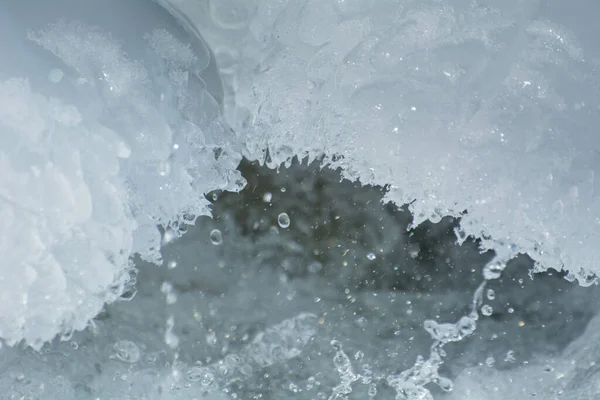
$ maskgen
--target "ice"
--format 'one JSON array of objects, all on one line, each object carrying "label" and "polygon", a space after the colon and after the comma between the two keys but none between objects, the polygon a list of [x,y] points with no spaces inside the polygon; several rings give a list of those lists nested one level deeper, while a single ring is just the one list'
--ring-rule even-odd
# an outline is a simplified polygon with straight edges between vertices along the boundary
[{"label": "ice", "polygon": [[[36,352],[22,347],[3,347],[0,359],[1,387],[8,396],[77,399],[218,399],[251,397],[328,399],[339,385],[352,388],[348,398],[361,398],[392,399],[399,393],[427,393],[422,385],[437,399],[451,385],[447,379],[494,356],[498,368],[517,367],[541,354],[545,358],[558,353],[581,332],[598,305],[598,290],[578,288],[557,277],[527,278],[528,262],[509,262],[502,277],[489,282],[487,289],[495,289],[494,317],[480,317],[475,332],[461,340],[444,344],[445,357],[430,357],[432,338],[424,328],[437,326],[436,336],[446,341],[455,332],[471,333],[474,324],[454,325],[463,313],[469,314],[472,295],[481,280],[481,267],[491,256],[478,253],[476,244],[468,240],[460,247],[455,245],[452,224],[426,225],[406,233],[411,214],[381,204],[382,190],[339,181],[340,175],[314,165],[274,171],[244,164],[244,176],[252,182],[241,194],[213,193],[213,219],[199,218],[185,235],[162,246],[163,265],[159,267],[137,260],[137,293],[130,302],[117,302],[107,306],[88,329],[74,333],[67,343],[56,340]],[[351,364],[352,375],[340,374],[337,368],[347,364],[330,341],[338,341]],[[288,229],[275,229],[282,208],[291,214],[293,222]],[[215,247],[209,235],[216,228],[222,233],[223,244]],[[264,192],[272,193],[270,204],[263,203]],[[409,253],[418,246],[421,254],[416,259]],[[370,251],[378,255],[373,261],[366,258]],[[462,389],[462,377],[455,383]]]},{"label": "ice", "polygon": [[[597,269],[594,252],[598,229],[598,200],[594,189],[598,147],[594,128],[598,123],[597,81],[594,77],[599,57],[592,39],[595,24],[588,17],[598,6],[590,0],[569,8],[549,2],[527,2],[405,1],[360,1],[288,2],[266,0],[259,3],[255,18],[244,28],[229,29],[202,17],[202,3],[184,2],[182,6],[199,21],[200,29],[213,45],[232,49],[228,52],[245,55],[235,74],[224,75],[225,86],[235,87],[236,111],[224,110],[232,126],[248,126],[247,155],[276,167],[294,155],[326,155],[326,163],[344,168],[345,177],[392,187],[385,200],[411,205],[416,225],[426,220],[438,221],[443,215],[461,216],[460,235],[484,238],[481,248],[502,251],[504,259],[525,252],[539,262],[535,268],[565,270],[582,285],[592,284]],[[249,108],[251,119],[239,112],[239,108]],[[320,29],[325,19],[330,29]],[[306,17],[308,11],[320,16]]]},{"label": "ice", "polygon": [[[58,376],[49,372],[62,361],[15,347],[5,351],[4,366],[12,353],[17,361],[2,376],[11,396],[76,398],[82,393],[112,397],[181,398],[263,393],[262,368],[269,384],[281,380],[293,394],[306,390],[290,380],[298,362],[314,373],[308,397],[342,399],[349,395],[428,399],[437,396],[521,396],[525,393],[593,397],[594,385],[575,388],[595,367],[567,361],[588,355],[580,350],[589,334],[563,352],[505,371],[488,371],[462,360],[444,372],[447,354],[500,317],[516,322],[521,293],[498,305],[504,286],[490,297],[488,287],[504,281],[512,258],[525,253],[534,260],[531,277],[544,271],[565,272],[565,278],[586,287],[596,283],[600,202],[594,188],[600,143],[595,136],[600,114],[596,15],[600,8],[591,0],[568,6],[547,1],[382,0],[125,1],[63,0],[53,3],[0,1],[0,165],[0,213],[4,218],[0,246],[5,256],[0,264],[0,338],[11,347],[22,343],[38,350],[53,339],[87,338],[89,349],[72,342],[79,363],[104,359],[108,374],[87,369]],[[383,202],[408,207],[415,217],[402,223],[385,215],[377,219],[378,229],[361,231],[366,225],[321,212],[323,199],[334,199],[340,209],[359,213],[342,185],[333,196],[316,184],[318,194],[304,189],[314,181],[306,176],[260,192],[255,200],[274,213],[270,222],[249,212],[247,227],[239,214],[203,233],[203,251],[182,249],[179,257],[164,258],[170,248],[181,246],[197,217],[212,213],[209,191],[240,191],[246,183],[237,168],[243,157],[277,169],[291,165],[293,156],[341,171],[345,179],[385,187]],[[164,265],[172,274],[153,288],[166,308],[159,318],[147,314],[152,307],[137,309],[153,323],[127,321],[124,337],[91,337],[107,304],[139,297],[138,268],[145,260]],[[420,271],[423,262],[439,245],[398,239],[404,232],[447,217],[460,219],[453,229],[460,244],[476,239],[479,252],[493,251],[495,256],[436,275]],[[458,284],[462,294],[437,298],[435,307],[452,311],[413,314],[420,296],[402,298],[402,321],[420,333],[405,333],[390,320],[396,291],[441,291]],[[235,326],[254,315],[254,330],[230,348],[223,337],[225,319]],[[218,336],[211,326],[202,341],[189,341],[190,322],[209,318],[222,329]],[[198,287],[220,305],[196,318],[191,297]],[[141,365],[148,346],[162,353],[161,365]],[[383,325],[404,339],[378,348]],[[546,379],[547,366],[561,371],[566,387]],[[348,347],[368,355],[376,366],[348,357]],[[502,358],[489,354],[478,361],[493,370]],[[303,195],[298,203],[276,201],[285,192]],[[210,348],[202,358],[191,354],[197,343]],[[553,313],[553,302],[528,311]],[[288,395],[277,385],[269,393],[277,398]],[[327,325],[331,319],[345,322],[341,330]],[[437,273],[448,265],[434,256]],[[239,225],[256,237],[240,238]],[[362,333],[371,330],[371,342],[361,343]],[[451,381],[444,376],[458,377],[453,394]],[[115,310],[125,314],[127,305],[117,304]],[[524,329],[530,321],[520,320],[514,325]],[[64,349],[55,341],[45,349]],[[415,349],[405,349],[417,336]],[[106,349],[116,353],[106,361]]]},{"label": "ice", "polygon": [[159,261],[160,225],[176,236],[183,225],[192,223],[195,216],[209,213],[204,193],[214,189],[237,190],[244,185],[235,169],[240,159],[234,134],[219,117],[219,105],[205,87],[203,78],[213,79],[217,76],[209,51],[196,31],[186,30],[158,5],[144,1],[83,2],[66,0],[53,5],[37,2],[1,3],[2,58],[0,72],[1,181],[3,226],[1,248],[6,255],[0,265],[2,305],[0,309],[0,336],[10,345],[23,340],[37,349],[56,335],[83,329],[105,304],[116,300],[134,284],[129,257],[136,253],[149,260]]}]

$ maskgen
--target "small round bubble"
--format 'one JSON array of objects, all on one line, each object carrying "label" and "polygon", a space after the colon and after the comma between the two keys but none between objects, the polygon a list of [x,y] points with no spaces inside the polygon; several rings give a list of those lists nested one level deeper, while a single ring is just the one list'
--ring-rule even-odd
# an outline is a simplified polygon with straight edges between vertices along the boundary
[{"label": "small round bubble", "polygon": [[213,229],[210,233],[210,239],[212,244],[216,246],[221,245],[223,242],[222,234],[220,230],[216,229]]},{"label": "small round bubble", "polygon": [[371,260],[371,261],[376,259],[376,255],[375,254],[371,252],[372,253],[368,253],[367,255],[367,259]]},{"label": "small round bubble", "polygon": [[290,225],[290,219],[288,214],[286,213],[280,213],[278,217],[278,225],[282,228],[288,228]]}]

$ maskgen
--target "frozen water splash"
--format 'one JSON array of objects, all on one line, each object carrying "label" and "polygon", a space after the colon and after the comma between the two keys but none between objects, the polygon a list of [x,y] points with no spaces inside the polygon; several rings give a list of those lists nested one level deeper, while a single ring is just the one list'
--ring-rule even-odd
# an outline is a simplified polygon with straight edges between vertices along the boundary
[{"label": "frozen water splash", "polygon": [[313,157],[325,153],[325,164],[342,167],[347,178],[390,186],[386,199],[399,204],[410,204],[417,225],[426,220],[437,221],[446,214],[461,218],[461,235],[482,238],[481,248],[528,254],[538,262],[536,270],[554,269],[570,271],[570,278],[585,286],[595,282],[599,207],[595,179],[599,146],[594,133],[600,117],[596,71],[599,55],[592,39],[590,12],[599,8],[592,0],[568,8],[546,1],[529,2],[516,0],[492,5],[488,2],[436,1],[307,1],[256,0],[244,7],[244,18],[234,27],[202,11],[202,3],[178,2],[197,22],[209,41],[222,50],[216,53],[228,66],[223,75],[227,94],[236,94],[225,101],[225,118],[237,129],[248,132],[247,155],[275,167],[296,155]]},{"label": "frozen water splash", "polygon": [[216,363],[204,366],[190,368],[185,375],[190,382],[199,382],[199,388],[206,393],[212,393],[225,389],[237,381],[245,380],[255,372],[299,356],[304,348],[314,337],[316,333],[317,317],[312,314],[305,313],[283,321],[258,334],[251,343],[245,347],[238,353],[229,354]]},{"label": "frozen water splash", "polygon": [[[82,13],[78,7],[39,9],[43,23],[6,0],[0,18],[4,55],[14,40],[33,60],[20,67],[4,57],[0,77],[1,166],[6,173],[0,181],[0,212],[5,218],[2,247],[7,256],[0,266],[0,336],[12,345],[23,339],[36,349],[58,333],[66,340],[108,304],[130,289],[136,278],[128,258],[136,251],[146,260],[160,261],[159,247],[172,243],[198,215],[209,213],[208,202],[202,195],[211,190],[238,190],[245,184],[236,170],[242,154],[273,167],[290,163],[293,156],[324,157],[324,164],[342,168],[346,177],[368,184],[377,183],[390,187],[386,200],[409,205],[415,216],[413,226],[448,215],[461,218],[458,241],[470,236],[481,238],[481,249],[494,249],[502,260],[524,252],[536,259],[536,272],[550,268],[569,271],[567,278],[588,286],[596,281],[599,202],[594,188],[599,146],[592,128],[598,125],[598,87],[594,74],[599,58],[590,42],[595,24],[584,24],[591,32],[581,32],[573,20],[595,14],[593,1],[565,11],[548,2],[509,1],[495,7],[463,1],[261,1],[201,2],[171,1],[176,9],[186,10],[215,48],[226,95],[221,106],[204,75],[212,63],[212,54],[186,20],[127,30],[112,18],[115,1]],[[412,368],[386,379],[399,398],[431,398],[424,386],[432,382],[449,391],[452,383],[438,375],[446,343],[459,341],[474,330],[477,311],[492,315],[494,309],[482,306],[484,284],[475,293],[471,315],[454,324],[424,323],[434,340],[429,359],[419,358]],[[340,344],[333,359],[342,381],[333,392],[344,397],[354,382],[370,375],[354,373]],[[271,339],[253,344],[270,355],[257,363],[267,368],[275,361],[297,356],[297,348],[279,346],[276,332]],[[142,393],[155,372],[138,371],[118,378]],[[174,317],[168,317],[163,339],[174,351],[180,346]],[[11,382],[24,382],[17,395],[39,392],[39,381],[10,375]],[[180,388],[182,371],[174,367],[157,390]],[[505,263],[491,263],[484,268],[485,281],[500,279]],[[212,387],[219,372],[227,376],[231,370],[210,364],[216,373],[201,374],[201,385]],[[120,341],[117,352],[126,360],[136,360],[134,348]],[[56,378],[57,390],[69,398],[73,388]],[[302,223],[288,214],[280,227],[287,229]],[[31,73],[32,67],[49,66],[47,71]],[[374,263],[379,257],[369,250],[367,258]],[[155,225],[163,226],[162,242]],[[369,396],[377,394],[370,382]],[[239,360],[232,354],[229,365]],[[230,373],[244,375],[242,368]]]},{"label": "frozen water splash", "polygon": [[[567,282],[556,279],[551,282],[562,284],[543,297],[539,285],[521,290],[521,285],[528,285],[526,266],[509,264],[500,278],[488,281],[482,296],[494,289],[495,318],[480,318],[476,334],[465,340],[453,341],[474,326],[429,322],[425,326],[445,345],[432,355],[432,338],[423,327],[423,320],[460,321],[482,276],[480,267],[490,256],[480,255],[472,242],[453,247],[452,223],[436,227],[428,224],[412,232],[405,231],[411,215],[380,204],[381,191],[344,182],[332,170],[316,175],[311,167],[297,165],[278,174],[265,168],[252,169],[246,164],[241,169],[249,180],[260,174],[241,194],[212,195],[214,219],[201,218],[186,235],[163,245],[164,266],[160,268],[137,261],[140,275],[136,295],[130,302],[115,302],[96,318],[92,329],[74,333],[68,344],[57,340],[37,352],[19,347],[2,349],[0,360],[0,387],[10,395],[42,398],[171,400],[175,399],[300,398],[325,400],[335,392],[342,398],[392,399],[397,396],[428,395],[444,399],[441,388],[448,390],[453,386],[445,377],[455,378],[464,366],[487,362],[492,354],[498,367],[517,366],[531,358],[523,349],[541,349],[548,341],[534,328],[546,323],[552,339],[572,317],[565,317],[562,325],[555,315],[574,316],[596,307],[588,291],[556,299],[556,293],[567,293]],[[277,226],[281,209],[291,213],[293,224],[275,233],[265,225]],[[209,234],[217,228],[223,235],[223,244],[215,247]],[[305,229],[316,222],[324,223],[324,231]],[[556,303],[538,310],[535,304],[551,299]],[[363,246],[369,246],[378,257],[370,261]],[[302,246],[309,259],[297,258],[298,246]],[[274,258],[256,256],[276,248]],[[500,335],[482,348],[481,337],[489,338]],[[465,387],[460,376],[455,391]],[[418,258],[410,255],[417,246],[420,250]],[[320,263],[320,267],[309,267],[309,260]],[[348,233],[360,231],[366,240]],[[514,310],[502,312],[509,301]],[[265,192],[271,193],[269,203],[264,203]],[[507,292],[513,279],[516,292]],[[519,270],[525,282],[513,275]],[[461,279],[448,280],[450,272]],[[378,235],[384,222],[386,234]],[[528,324],[522,328],[516,323],[522,320]]]},{"label": "frozen water splash", "polygon": [[3,173],[0,179],[0,213],[3,217],[0,248],[5,256],[0,264],[0,336],[10,345],[23,339],[36,349],[57,334],[84,328],[90,319],[100,312],[104,303],[113,301],[121,295],[130,281],[128,270],[135,222],[127,205],[127,194],[119,177],[119,150],[125,148],[123,141],[116,135],[86,129],[77,108],[32,92],[28,81],[13,78],[0,84],[0,123],[2,147],[0,157]]},{"label": "frozen water splash", "polygon": [[85,11],[81,2],[66,0],[55,6],[41,6],[36,2],[1,2],[2,61],[0,67],[0,162],[3,172],[0,182],[0,213],[4,218],[0,248],[6,255],[0,264],[0,336],[11,345],[23,340],[36,349],[59,333],[68,336],[72,330],[80,330],[109,303],[120,297],[135,284],[128,258],[137,251],[146,260],[160,261],[161,237],[156,225],[163,225],[166,235],[176,237],[199,215],[210,213],[204,193],[214,189],[238,190],[245,184],[235,169],[240,161],[235,135],[220,119],[219,107],[203,78],[218,79],[209,50],[194,32],[184,30],[177,21],[157,5],[141,0],[126,3],[85,1]]}]

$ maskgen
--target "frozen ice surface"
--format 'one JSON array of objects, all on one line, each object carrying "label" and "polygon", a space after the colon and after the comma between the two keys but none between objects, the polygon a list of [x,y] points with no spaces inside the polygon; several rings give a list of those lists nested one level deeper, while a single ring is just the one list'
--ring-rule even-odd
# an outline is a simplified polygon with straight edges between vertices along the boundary
[{"label": "frozen ice surface", "polygon": [[[183,237],[164,246],[162,267],[136,260],[139,272],[136,296],[130,302],[117,302],[107,307],[87,330],[74,333],[69,341],[56,340],[36,352],[22,346],[2,348],[0,360],[0,388],[7,399],[199,399],[326,399],[350,389],[349,398],[368,399],[371,391],[376,399],[395,399],[396,392],[387,381],[412,367],[419,354],[428,355],[431,338],[424,328],[424,320],[459,321],[481,277],[480,267],[491,255],[478,253],[476,244],[469,241],[457,247],[449,221],[405,232],[411,215],[380,204],[381,190],[338,181],[340,176],[328,170],[316,175],[316,166],[282,170],[278,173],[246,165],[242,168],[250,184],[240,195],[221,193],[213,204],[214,219],[200,218]],[[531,264],[522,259],[510,263],[502,278],[489,284],[496,294],[485,301],[495,309],[492,316],[479,319],[474,335],[445,347],[447,354],[439,374],[455,379],[456,394],[494,380],[486,373],[497,374],[498,398],[517,389],[508,382],[510,374],[524,374],[520,368],[539,365],[529,376],[550,376],[542,368],[574,359],[573,367],[586,368],[590,362],[578,355],[595,342],[584,339],[594,332],[592,324],[581,341],[570,342],[583,333],[586,324],[598,308],[598,287],[584,289],[557,277],[536,275],[532,282],[526,273]],[[287,209],[292,225],[280,230],[278,220],[281,209]],[[531,384],[528,388],[539,396],[553,387]],[[210,232],[220,230],[223,243],[215,247]],[[425,387],[442,400],[442,390],[431,383]],[[463,375],[481,365],[481,375]],[[406,389],[406,384],[397,378],[390,383]],[[447,387],[449,381],[439,378],[439,385]],[[496,360],[493,368],[486,365],[491,357]],[[264,202],[264,193],[271,193],[270,202]],[[367,255],[372,252],[378,255],[373,261]],[[422,382],[432,378],[424,372]],[[449,273],[459,278],[447,280]],[[349,228],[360,224],[360,231]]]},{"label": "frozen ice surface", "polygon": [[[593,16],[600,8],[596,1],[586,0],[571,4],[547,1],[413,1],[387,0],[301,1],[269,0],[239,1],[237,8],[222,8],[218,19],[203,10],[221,1],[198,2],[182,0],[176,2],[199,22],[200,29],[216,51],[217,61],[229,66],[223,76],[227,93],[235,93],[235,104],[225,101],[225,115],[233,127],[246,133],[247,156],[276,166],[296,155],[326,155],[326,164],[343,167],[345,177],[392,187],[386,198],[398,204],[410,204],[417,224],[428,219],[435,221],[446,215],[461,216],[460,238],[468,235],[483,238],[482,248],[496,250],[508,258],[517,253],[527,253],[538,262],[536,268],[570,271],[569,277],[586,286],[596,279],[599,203],[595,187],[599,145],[596,132],[599,121],[597,70],[599,55],[595,40],[599,32]],[[237,17],[235,26],[226,21]]]},{"label": "frozen ice surface", "polygon": [[158,260],[161,236],[157,224],[167,228],[167,236],[177,236],[181,225],[193,222],[194,216],[209,213],[203,193],[216,189],[238,190],[243,184],[235,169],[241,157],[236,152],[235,136],[219,117],[219,106],[213,96],[222,97],[215,82],[205,86],[203,79],[215,80],[217,73],[209,52],[196,30],[186,30],[158,5],[144,0],[104,2],[71,0],[54,3],[32,1],[0,2],[0,27],[2,58],[0,62],[0,162],[2,166],[0,212],[3,217],[1,251],[6,255],[0,263],[0,335],[9,345],[24,340],[37,349],[57,334],[70,335],[73,329],[81,331],[106,303],[110,303],[135,284],[128,259],[135,252],[150,260]]},{"label": "frozen ice surface", "polygon": [[[494,250],[501,263],[523,252],[535,261],[534,271],[565,271],[568,279],[586,286],[596,282],[600,202],[594,186],[600,143],[595,136],[599,113],[597,1],[584,0],[571,4],[547,1],[387,0],[163,0],[62,0],[55,2],[0,0],[0,212],[5,222],[0,233],[0,338],[12,347],[21,341],[37,350],[57,335],[67,343],[52,342],[41,354],[18,347],[3,350],[1,377],[9,398],[209,398],[229,395],[344,399],[347,395],[428,399],[432,396],[518,396],[510,382],[519,381],[531,394],[569,398],[594,397],[594,385],[594,361],[582,359],[593,354],[594,336],[589,332],[561,353],[568,341],[545,353],[544,362],[527,355],[527,365],[491,373],[467,358],[481,355],[477,345],[446,367],[443,357],[466,336],[482,335],[495,317],[529,326],[527,321],[517,321],[512,304],[522,302],[529,315],[554,314],[556,303],[542,305],[518,291],[503,304],[491,304],[508,291],[503,286],[492,299],[481,287],[473,306],[482,312],[473,318],[470,298],[480,282],[483,259],[442,274],[421,273],[423,245],[442,253],[439,244],[404,240],[404,229],[449,216],[461,218],[455,229],[460,243],[474,236],[481,251]],[[198,216],[211,213],[205,194],[213,190],[240,190],[246,183],[236,169],[243,156],[275,168],[297,156],[342,169],[345,178],[388,187],[383,201],[408,205],[415,217],[405,222],[383,215],[376,230],[344,221],[320,227],[322,207],[298,212],[330,198],[344,209],[359,212],[342,192],[305,194],[306,178],[280,188],[304,194],[300,203],[279,204],[272,223],[239,216],[205,233],[206,246],[180,250],[181,257],[148,274],[146,298],[131,257],[160,264],[168,250],[187,243],[179,237]],[[184,336],[198,332],[196,313],[209,321],[202,346]],[[105,305],[125,296],[139,303],[113,305],[114,318],[101,313]],[[247,320],[248,335],[228,342],[232,329]],[[486,290],[512,271],[500,264]],[[565,306],[586,314],[592,305],[570,300]],[[277,193],[260,193],[260,204],[276,205]],[[241,238],[232,233],[238,227],[261,235]],[[458,376],[453,394],[436,393],[452,387],[446,376]],[[289,377],[308,373],[304,389]],[[499,357],[489,355],[481,364],[494,369]],[[412,305],[419,299],[422,310],[417,321]],[[446,264],[433,256],[434,272]],[[166,304],[165,313],[156,312],[158,299]],[[398,295],[406,308],[394,309]],[[149,348],[161,356],[144,358]],[[167,270],[174,276],[159,280]]]}]

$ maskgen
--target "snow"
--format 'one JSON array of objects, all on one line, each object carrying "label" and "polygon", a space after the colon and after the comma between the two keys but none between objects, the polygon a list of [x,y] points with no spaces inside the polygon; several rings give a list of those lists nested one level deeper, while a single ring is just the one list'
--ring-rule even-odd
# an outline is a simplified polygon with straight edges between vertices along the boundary
[{"label": "snow", "polygon": [[[423,386],[433,382],[449,390],[448,380],[438,374],[448,344],[472,335],[484,317],[494,314],[482,301],[485,287],[503,276],[508,261],[523,253],[534,259],[533,272],[564,271],[567,279],[588,287],[597,281],[600,202],[594,187],[600,143],[596,138],[600,109],[597,69],[600,59],[595,41],[599,29],[593,18],[600,6],[589,0],[569,6],[548,1],[509,0],[504,2],[364,0],[230,0],[226,1],[66,0],[50,3],[1,0],[0,9],[0,139],[0,213],[4,220],[0,233],[0,338],[10,347],[22,342],[38,351],[56,336],[68,342],[76,331],[89,330],[94,318],[118,299],[135,297],[140,260],[161,264],[167,247],[181,242],[198,217],[211,214],[209,191],[239,191],[247,184],[237,168],[243,156],[275,168],[291,164],[293,156],[321,162],[353,181],[389,188],[382,201],[408,206],[413,215],[409,229],[450,216],[461,219],[455,230],[458,242],[477,237],[480,252],[491,250],[497,255],[478,275],[461,312],[444,324],[424,315],[423,340],[434,339],[428,359],[412,357],[403,373],[383,368],[379,376],[402,397],[432,396]],[[288,332],[310,332],[295,341],[303,347],[324,334],[299,325],[322,314],[307,306],[307,295],[296,310],[287,309],[254,336],[265,367],[306,354],[288,344]],[[341,341],[317,345],[320,351],[329,348],[341,380],[331,396],[343,398],[357,381],[369,387],[367,396],[373,397],[377,379],[348,365]],[[265,265],[273,264],[281,247],[296,254],[282,268],[295,272],[306,248],[276,237],[254,244],[265,247]],[[161,315],[160,342],[176,353],[184,345],[176,331],[182,318]],[[284,206],[277,210],[273,232],[312,228]],[[138,365],[134,341],[122,338],[110,345],[118,361]],[[364,250],[368,261],[378,263],[381,256],[367,242],[387,243],[376,236],[349,247],[342,258]],[[460,375],[454,393],[481,396],[471,379],[481,373],[476,367]],[[151,368],[132,381],[125,375],[115,393],[131,390],[160,369]],[[162,281],[158,287],[170,306],[181,305],[173,285]],[[165,394],[182,380],[177,367],[158,384]],[[562,359],[580,351],[576,348],[552,359],[576,382],[581,371],[568,370]],[[222,355],[256,360],[253,350],[242,346],[234,352],[223,349]],[[229,287],[228,277],[206,273],[207,286]],[[78,391],[66,381],[49,378],[67,398]],[[340,282],[364,273],[363,265],[338,272]],[[231,250],[225,228],[219,230],[218,248]],[[505,387],[512,373],[497,372],[497,385]],[[33,369],[35,354],[23,358],[24,369]],[[412,255],[420,252],[408,249],[405,265],[410,272]],[[238,380],[225,374],[220,390]],[[269,347],[281,339],[275,360]],[[212,258],[200,252],[192,257],[208,262]],[[537,366],[530,366],[524,375],[537,375]],[[194,388],[199,396],[219,394]],[[48,371],[40,371],[40,382],[48,381]],[[259,201],[272,204],[271,192]],[[24,382],[17,374],[6,382]]]}]

